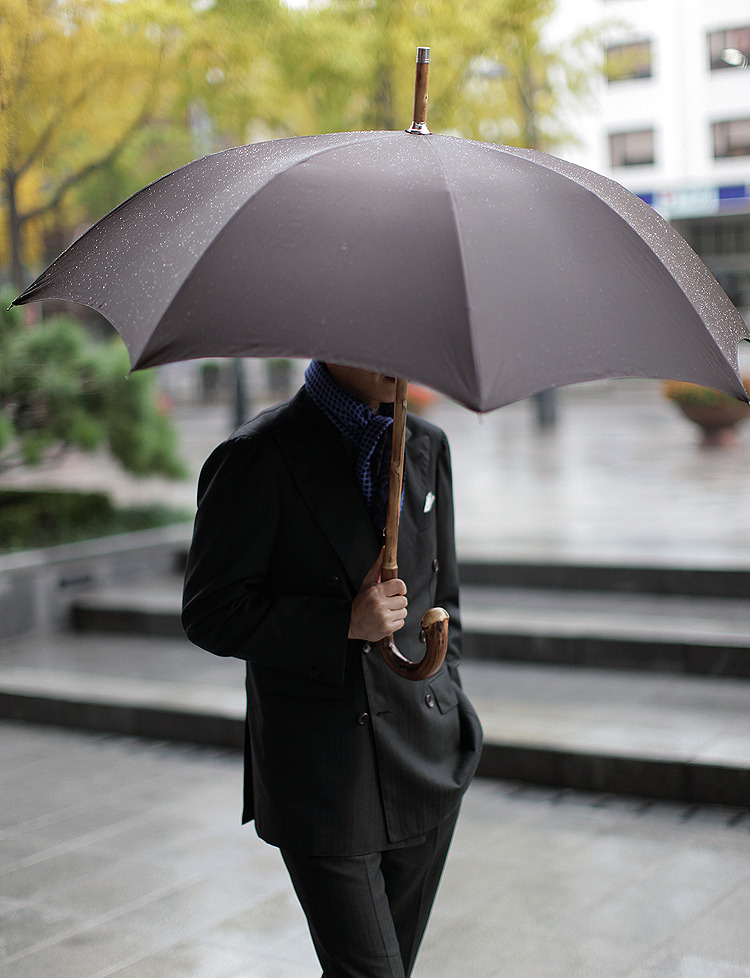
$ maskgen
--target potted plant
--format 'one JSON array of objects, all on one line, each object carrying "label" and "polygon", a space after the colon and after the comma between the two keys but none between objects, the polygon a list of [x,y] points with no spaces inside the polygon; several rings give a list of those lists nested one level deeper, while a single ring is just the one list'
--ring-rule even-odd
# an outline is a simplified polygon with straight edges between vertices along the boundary
[{"label": "potted plant", "polygon": [[[667,381],[662,385],[665,396],[675,404],[685,417],[697,425],[702,431],[702,447],[709,447],[733,445],[737,442],[736,424],[750,417],[750,405],[724,393],[692,383],[677,381]],[[750,378],[743,378],[746,388],[750,382]]]},{"label": "potted plant", "polygon": [[425,414],[428,410],[437,400],[437,396],[434,391],[413,383],[409,383],[408,388],[408,410],[413,413],[420,415]]}]

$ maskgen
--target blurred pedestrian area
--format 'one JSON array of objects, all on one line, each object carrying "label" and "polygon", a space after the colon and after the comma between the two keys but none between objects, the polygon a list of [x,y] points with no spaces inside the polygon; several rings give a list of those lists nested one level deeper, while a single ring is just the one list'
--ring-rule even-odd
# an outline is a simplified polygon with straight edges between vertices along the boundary
[{"label": "blurred pedestrian area", "polygon": [[[542,429],[537,423],[537,404],[533,398],[480,416],[439,396],[422,409],[426,417],[444,429],[450,441],[454,473],[457,544],[460,556],[634,562],[748,566],[750,559],[750,425],[738,427],[737,446],[702,451],[697,429],[662,394],[659,381],[619,379],[572,386],[554,391],[556,422]],[[230,393],[204,403],[186,379],[185,364],[162,368],[167,402],[172,413],[190,475],[178,483],[158,477],[135,478],[126,474],[110,458],[72,453],[45,468],[19,469],[4,475],[6,485],[102,489],[120,504],[165,502],[194,511],[198,472],[207,455],[235,428],[234,404]],[[266,385],[250,377],[247,417],[272,403]],[[301,378],[302,364],[292,377],[291,389]],[[260,399],[252,396],[254,386],[260,389]]]},{"label": "blurred pedestrian area", "polygon": [[[742,663],[750,645],[750,598],[741,592],[750,570],[750,424],[738,427],[736,445],[709,449],[655,381],[611,380],[556,391],[554,424],[540,427],[534,398],[480,417],[439,397],[423,413],[447,432],[452,451],[459,560],[466,573],[462,607],[469,630],[463,681],[484,723],[487,743],[480,776],[468,792],[443,883],[413,978],[750,978],[750,669]],[[218,730],[242,735],[242,664],[193,651],[176,633],[180,578],[176,573],[103,589],[89,598],[123,614],[128,600],[171,621],[168,632],[143,634],[101,627],[13,638],[0,645],[0,764],[0,978],[318,978],[320,970],[278,854],[240,825],[241,754]],[[7,484],[107,490],[118,503],[164,502],[193,512],[199,466],[235,425],[232,391],[216,398],[185,397],[183,364],[162,378],[190,474],[181,481],[130,478],[106,458],[72,455],[41,469],[9,473]],[[247,394],[254,413],[272,400],[251,374]]]}]

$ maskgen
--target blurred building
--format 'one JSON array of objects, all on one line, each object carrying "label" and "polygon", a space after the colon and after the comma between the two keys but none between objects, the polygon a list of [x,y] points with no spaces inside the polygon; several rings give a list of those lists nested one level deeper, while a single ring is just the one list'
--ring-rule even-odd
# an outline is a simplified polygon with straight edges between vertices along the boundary
[{"label": "blurred building", "polygon": [[552,27],[555,39],[564,38],[585,27],[601,26],[604,72],[587,104],[572,109],[568,121],[580,141],[558,152],[569,159],[614,178],[648,202],[678,229],[711,269],[737,307],[750,320],[750,0],[557,0],[558,10]]}]

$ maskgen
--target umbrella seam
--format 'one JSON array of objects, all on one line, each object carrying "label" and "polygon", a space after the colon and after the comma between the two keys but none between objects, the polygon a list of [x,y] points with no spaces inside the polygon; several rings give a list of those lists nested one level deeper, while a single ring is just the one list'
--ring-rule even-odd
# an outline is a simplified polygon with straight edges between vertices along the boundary
[{"label": "umbrella seam", "polygon": [[[471,319],[471,313],[469,301],[469,293],[464,243],[458,213],[458,209],[453,188],[449,179],[442,161],[436,149],[432,138],[428,138],[428,144],[439,166],[450,200],[451,210],[458,248],[461,260],[460,265],[464,297],[464,305],[467,323],[470,327]],[[476,352],[471,345],[472,364],[474,373],[473,381],[478,391],[480,377]],[[479,402],[482,398],[480,390]]]}]

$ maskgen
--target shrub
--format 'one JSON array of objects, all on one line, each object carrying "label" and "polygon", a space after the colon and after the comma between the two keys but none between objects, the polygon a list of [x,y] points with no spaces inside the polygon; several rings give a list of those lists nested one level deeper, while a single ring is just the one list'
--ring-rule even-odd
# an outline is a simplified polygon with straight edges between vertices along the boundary
[{"label": "shrub", "polygon": [[98,492],[0,490],[0,551],[6,551],[49,546],[118,533],[134,531],[189,520],[192,514],[164,506],[146,506],[116,509],[107,494]]},{"label": "shrub", "polygon": [[[699,405],[710,407],[725,407],[729,406],[736,407],[740,401],[730,395],[707,387],[684,381],[665,381],[662,386],[663,393],[669,399],[678,404]],[[743,382],[747,388],[750,378],[743,378]]]},{"label": "shrub", "polygon": [[72,447],[91,452],[104,445],[126,470],[138,475],[157,473],[178,479],[186,473],[178,454],[176,433],[158,400],[153,373],[139,372],[128,378],[129,360],[124,344],[116,337],[106,341],[95,341],[80,323],[66,316],[52,316],[33,328],[24,328],[19,309],[6,310],[10,298],[0,295],[3,312],[0,322],[0,470],[19,464],[36,464],[49,455]]}]

